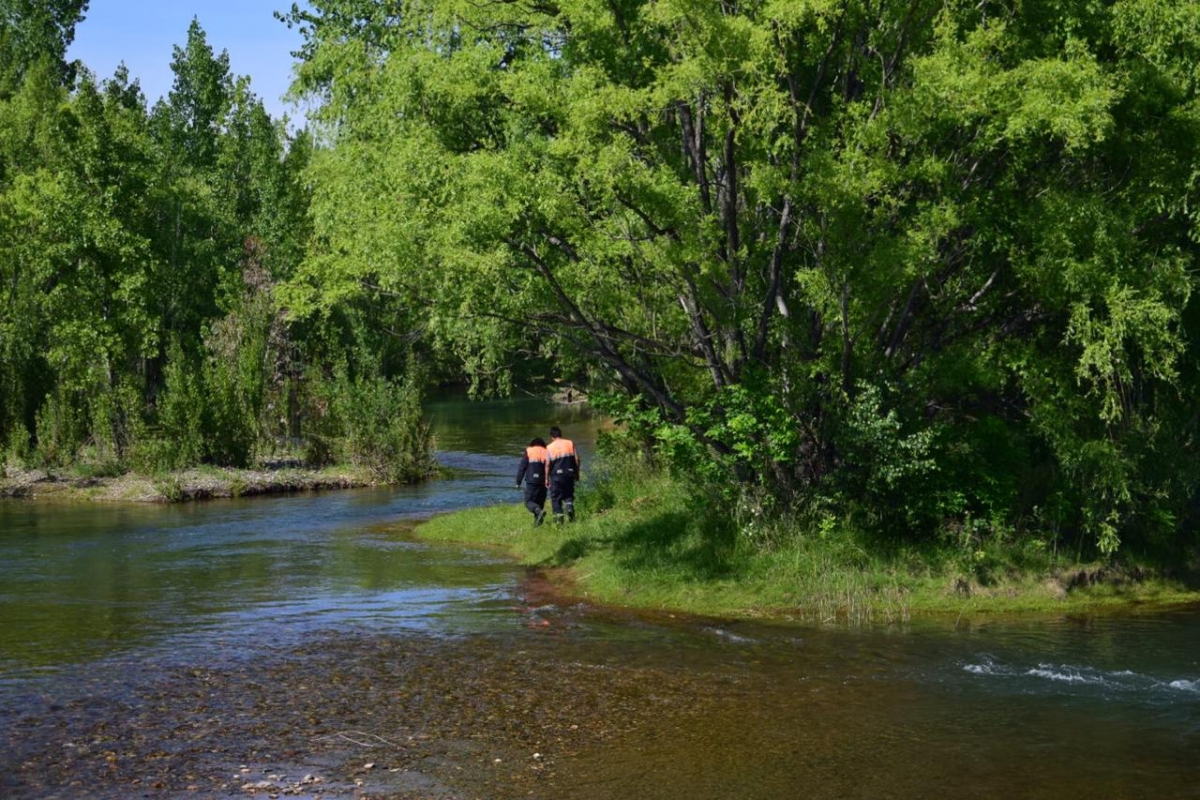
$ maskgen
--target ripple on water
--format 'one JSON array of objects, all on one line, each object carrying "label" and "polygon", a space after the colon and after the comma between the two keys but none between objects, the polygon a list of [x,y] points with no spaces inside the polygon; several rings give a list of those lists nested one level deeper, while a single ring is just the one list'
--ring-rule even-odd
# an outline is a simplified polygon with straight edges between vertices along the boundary
[{"label": "ripple on water", "polygon": [[977,662],[964,664],[962,668],[966,672],[976,676],[1007,679],[1019,682],[1032,689],[1054,685],[1066,687],[1093,688],[1109,693],[1147,697],[1186,694],[1200,694],[1200,681],[1183,679],[1165,679],[1129,670],[1104,670],[1092,667],[1067,664],[1039,663],[1032,667],[1004,663],[992,656],[984,656]]}]

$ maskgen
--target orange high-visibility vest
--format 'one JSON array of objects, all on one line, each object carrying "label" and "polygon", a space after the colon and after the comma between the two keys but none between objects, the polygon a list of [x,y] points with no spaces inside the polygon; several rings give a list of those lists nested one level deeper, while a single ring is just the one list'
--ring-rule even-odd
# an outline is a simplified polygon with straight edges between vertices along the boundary
[{"label": "orange high-visibility vest", "polygon": [[524,477],[528,483],[542,484],[546,482],[547,471],[549,460],[547,448],[539,446],[530,446],[526,448],[525,455],[528,462]]},{"label": "orange high-visibility vest", "polygon": [[573,479],[577,477],[579,469],[579,457],[571,440],[558,438],[551,441],[547,448],[550,470],[550,476],[552,480],[557,476],[565,476]]}]

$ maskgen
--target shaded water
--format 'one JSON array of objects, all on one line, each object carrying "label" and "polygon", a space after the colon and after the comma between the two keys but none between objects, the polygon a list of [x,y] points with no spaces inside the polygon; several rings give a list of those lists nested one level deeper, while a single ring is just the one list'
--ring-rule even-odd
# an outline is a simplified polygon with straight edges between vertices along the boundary
[{"label": "shaded water", "polygon": [[406,533],[416,521],[442,511],[490,502],[519,502],[512,475],[523,444],[557,421],[580,446],[587,470],[598,425],[581,412],[529,400],[471,404],[451,399],[430,405],[441,456],[454,477],[418,487],[161,506],[48,505],[0,500],[0,792],[9,796],[127,796],[132,787],[149,795],[233,796],[284,789],[294,794],[417,797],[1037,797],[1200,797],[1200,612],[1193,610],[1099,618],[917,623],[902,629],[839,631],[632,614],[542,601],[522,570],[490,552],[414,542]]}]

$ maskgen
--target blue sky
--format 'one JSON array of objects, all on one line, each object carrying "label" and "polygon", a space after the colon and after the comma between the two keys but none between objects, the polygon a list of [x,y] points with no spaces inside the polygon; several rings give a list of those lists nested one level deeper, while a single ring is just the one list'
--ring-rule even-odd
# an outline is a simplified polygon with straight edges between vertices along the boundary
[{"label": "blue sky", "polygon": [[294,60],[290,54],[302,42],[298,29],[291,29],[274,18],[273,11],[290,9],[291,0],[211,0],[184,2],[177,0],[91,0],[84,21],[77,26],[75,38],[67,57],[80,60],[100,79],[110,78],[123,60],[133,78],[137,78],[150,106],[169,91],[174,77],[170,69],[174,45],[183,46],[192,17],[197,17],[215,54],[228,50],[232,74],[251,77],[251,88],[263,101],[269,113],[276,118],[286,112],[295,119],[303,113],[280,99],[290,84]]}]

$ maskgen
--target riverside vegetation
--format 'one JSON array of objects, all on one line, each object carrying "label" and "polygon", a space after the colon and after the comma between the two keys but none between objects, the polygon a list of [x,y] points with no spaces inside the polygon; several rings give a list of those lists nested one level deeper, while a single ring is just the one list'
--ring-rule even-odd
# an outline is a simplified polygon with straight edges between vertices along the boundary
[{"label": "riverside vegetation", "polygon": [[1200,598],[1195,574],[1166,569],[1158,558],[1131,558],[1118,565],[1109,560],[1085,560],[1081,552],[1056,552],[1049,541],[1014,536],[1008,540],[967,530],[947,532],[942,540],[915,545],[827,521],[816,525],[801,519],[765,518],[749,511],[714,511],[710,496],[635,457],[605,458],[603,471],[580,486],[577,523],[530,528],[528,513],[520,503],[483,507],[435,517],[414,529],[419,538],[501,548],[550,581],[563,598],[697,615],[803,621],[818,624],[885,624],[906,622],[915,617],[995,615],[1009,613],[1088,613],[1196,603]]},{"label": "riverside vegetation", "polygon": [[717,548],[728,530],[740,531],[737,550],[855,530],[867,561],[893,553],[932,559],[946,540],[987,567],[998,551],[1014,563],[1039,550],[1112,566],[1150,554],[1181,574],[1197,565],[1200,370],[1195,261],[1200,232],[1195,164],[1200,163],[1200,8],[1167,0],[1020,4],[779,0],[712,4],[681,0],[479,4],[434,0],[391,6],[329,0],[285,16],[306,33],[296,87],[323,101],[312,117],[333,142],[314,155],[313,245],[289,286],[296,309],[405,300],[427,341],[458,360],[479,390],[574,380],[662,466],[701,494],[696,513],[755,522],[711,526]]},{"label": "riverside vegetation", "polygon": [[1043,543],[1016,540],[1007,542],[958,531],[958,535],[921,547],[881,542],[865,532],[830,524],[814,526],[784,519],[756,519],[724,514],[672,476],[644,472],[634,480],[605,476],[581,486],[578,523],[530,528],[528,514],[520,504],[488,506],[429,519],[414,531],[422,539],[499,547],[548,579],[565,599],[701,615],[859,625],[891,624],[929,615],[967,616],[1015,613],[1095,613],[1200,602],[1197,577],[1163,570],[1157,560],[1129,559],[1119,566],[1103,560],[1082,560],[1079,553],[1056,553]]},{"label": "riverside vegetation", "polygon": [[[431,442],[419,419],[420,394],[428,384],[467,381],[478,394],[567,383],[586,387],[595,404],[663,474],[660,507],[689,511],[668,525],[641,495],[620,493],[581,529],[599,537],[572,545],[596,554],[610,535],[626,571],[690,569],[728,587],[756,583],[786,606],[796,584],[784,567],[824,575],[823,558],[870,583],[858,593],[830,584],[809,600],[831,610],[868,596],[879,614],[902,615],[921,587],[953,580],[952,596],[986,596],[1011,571],[1045,576],[1017,594],[1053,593],[1100,576],[1194,576],[1200,559],[1200,315],[1195,304],[1200,217],[1200,6],[1168,0],[1062,3],[630,0],[476,4],[462,0],[316,0],[279,16],[304,34],[293,92],[313,107],[302,130],[271,118],[195,21],[174,56],[174,89],[151,108],[124,70],[103,81],[63,58],[85,1],[0,3],[0,442],[18,466],[163,472],[188,466],[246,467],[280,455],[315,465],[354,460],[388,481],[426,474]],[[601,530],[621,513],[643,537]],[[1063,562],[1095,566],[1054,578]]]},{"label": "riverside vegetation", "polygon": [[292,319],[278,289],[295,269],[311,237],[305,172],[312,154],[312,136],[269,117],[245,78],[231,75],[228,53],[214,53],[199,22],[194,20],[170,63],[175,79],[169,95],[148,108],[137,81],[122,68],[104,81],[63,56],[87,2],[59,0],[48,3],[0,3],[0,429],[0,494],[121,499],[166,499],[421,479],[432,470],[432,441],[420,417],[423,380],[411,349],[382,331],[392,325],[388,313],[346,305],[321,316]]}]

